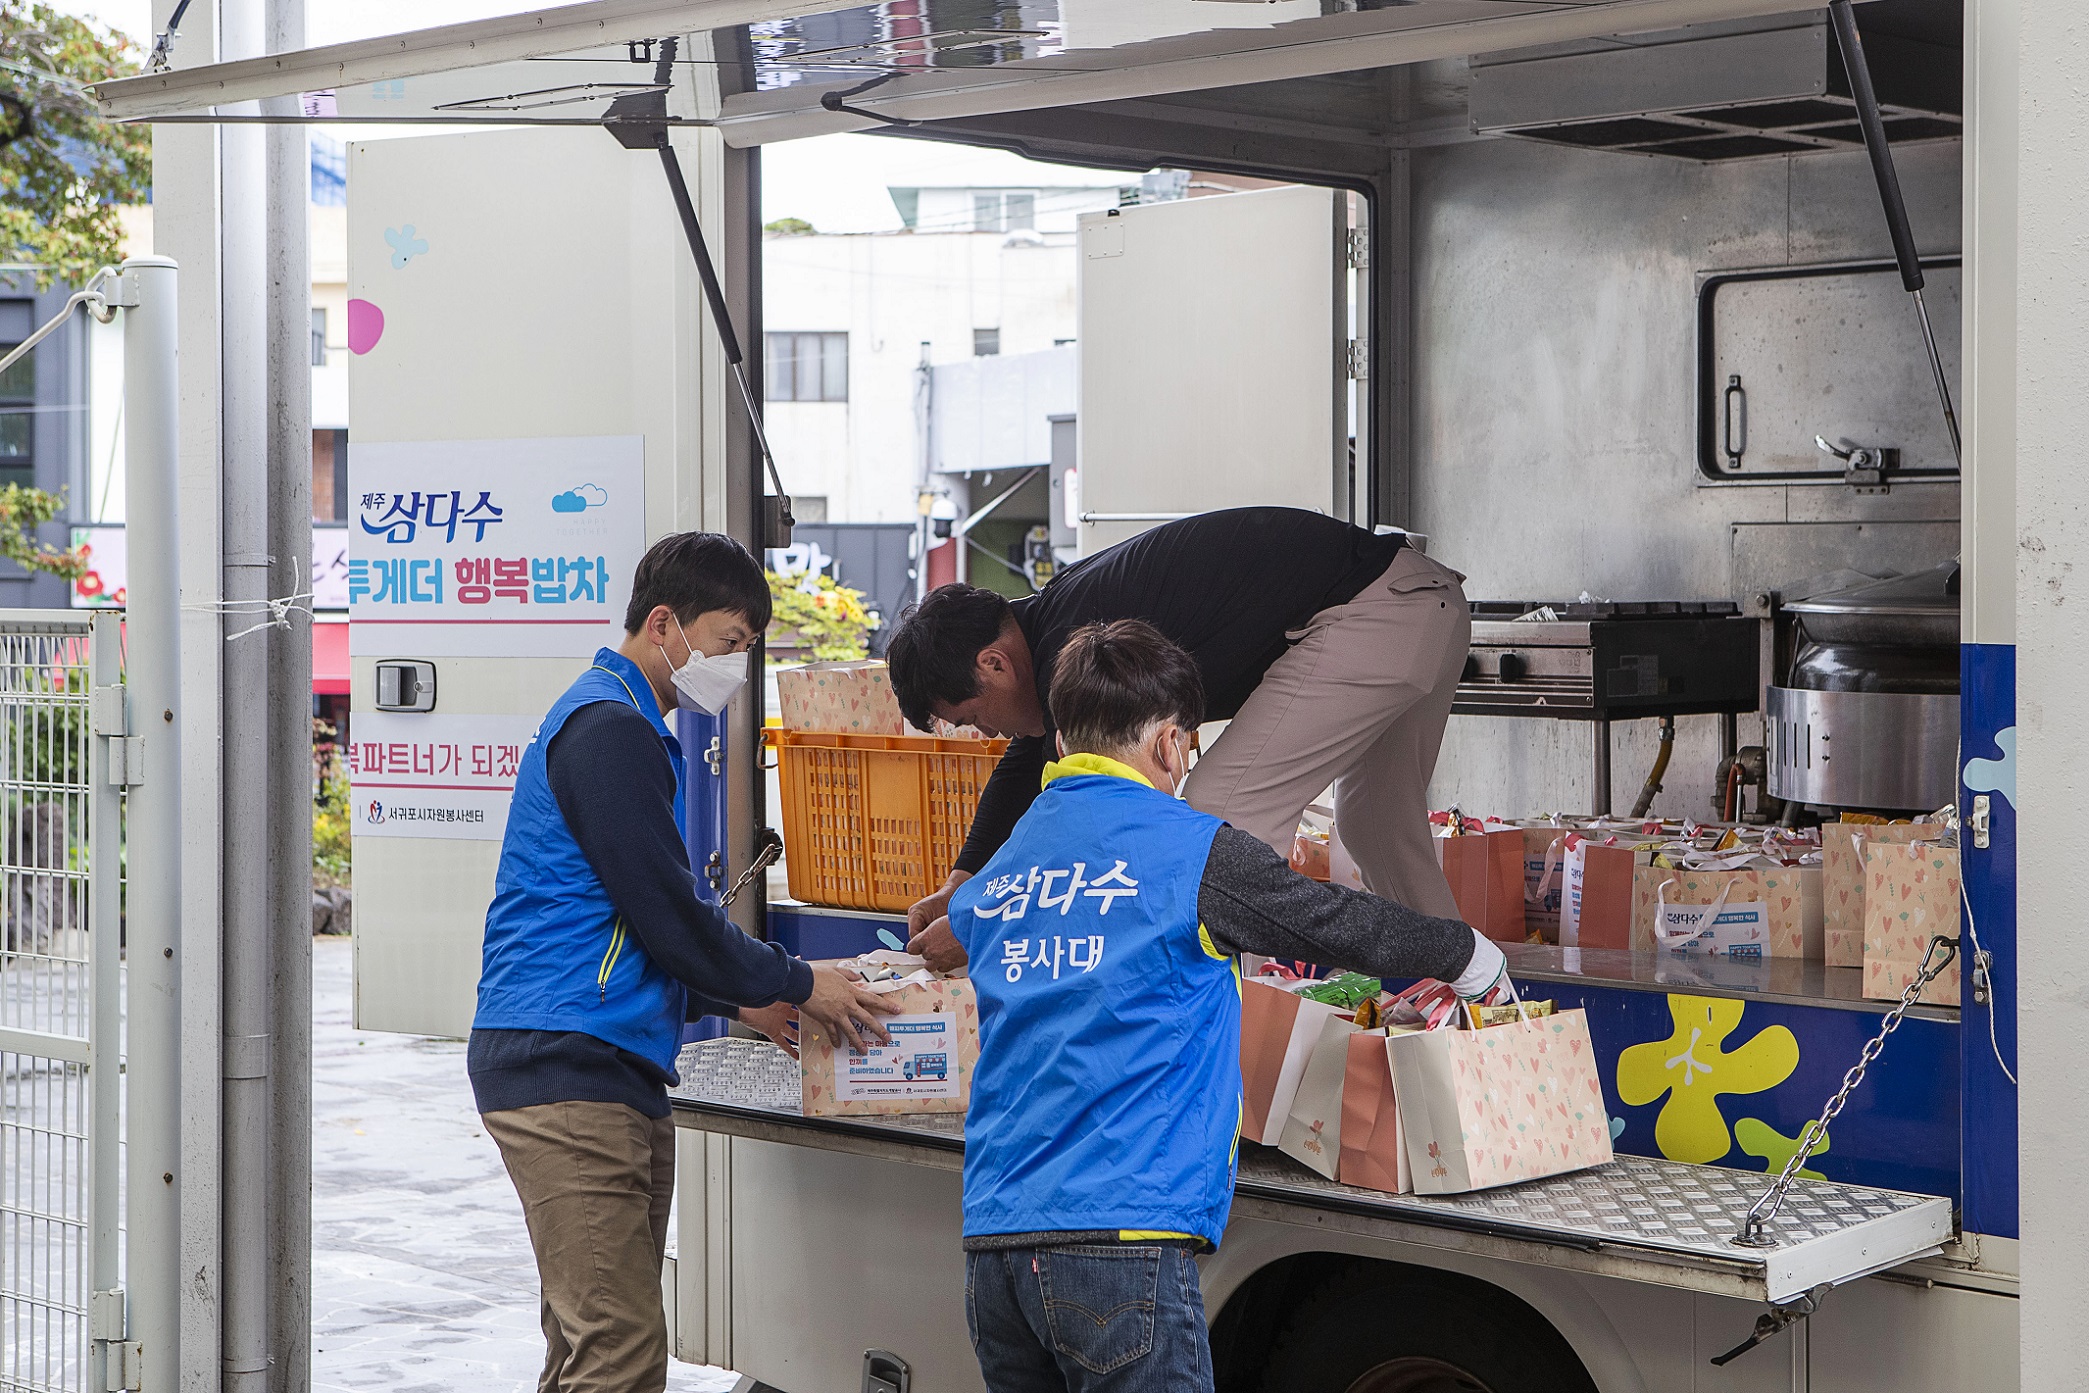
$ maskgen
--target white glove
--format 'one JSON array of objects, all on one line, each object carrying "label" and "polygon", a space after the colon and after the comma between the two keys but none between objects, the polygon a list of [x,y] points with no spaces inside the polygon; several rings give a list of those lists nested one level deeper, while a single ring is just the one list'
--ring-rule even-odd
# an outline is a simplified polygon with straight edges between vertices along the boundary
[{"label": "white glove", "polygon": [[1506,976],[1507,968],[1505,955],[1497,944],[1473,929],[1475,942],[1474,951],[1466,969],[1451,985],[1461,999],[1474,1002],[1484,997]]}]

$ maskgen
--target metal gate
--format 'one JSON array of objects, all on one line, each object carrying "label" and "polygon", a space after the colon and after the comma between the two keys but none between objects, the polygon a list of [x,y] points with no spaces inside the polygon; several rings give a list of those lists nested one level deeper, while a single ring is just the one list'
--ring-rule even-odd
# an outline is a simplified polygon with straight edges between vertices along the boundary
[{"label": "metal gate", "polygon": [[86,1393],[125,1383],[107,1378],[100,1340],[123,1335],[120,1266],[121,793],[108,779],[107,750],[97,747],[95,688],[103,684],[120,705],[121,617],[114,613],[0,610],[0,1092],[0,1387],[0,1393]]}]

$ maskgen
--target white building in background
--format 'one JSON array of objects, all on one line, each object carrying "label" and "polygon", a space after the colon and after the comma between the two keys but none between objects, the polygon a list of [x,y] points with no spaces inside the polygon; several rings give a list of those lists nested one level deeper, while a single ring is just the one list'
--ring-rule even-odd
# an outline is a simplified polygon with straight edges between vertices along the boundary
[{"label": "white building in background", "polygon": [[1023,355],[1071,345],[1077,334],[1075,220],[1140,196],[1141,176],[1067,169],[1065,184],[908,183],[887,189],[903,226],[899,231],[837,234],[771,232],[764,243],[765,374],[769,436],[802,522],[914,522],[929,449],[927,367],[998,355]]}]

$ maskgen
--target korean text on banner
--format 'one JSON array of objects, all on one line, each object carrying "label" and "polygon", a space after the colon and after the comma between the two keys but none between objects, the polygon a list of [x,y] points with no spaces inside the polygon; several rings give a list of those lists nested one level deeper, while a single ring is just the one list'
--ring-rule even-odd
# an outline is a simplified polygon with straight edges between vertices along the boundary
[{"label": "korean text on banner", "polygon": [[633,571],[644,549],[643,438],[629,437],[359,443],[351,455],[348,585],[352,652],[359,655],[583,657],[619,641]]},{"label": "korean text on banner", "polygon": [[1388,1044],[1396,1095],[1416,1194],[1459,1193],[1562,1173],[1609,1162],[1613,1157],[1608,1119],[1584,1011],[1573,1010],[1476,1030],[1441,1029],[1390,1037]]},{"label": "korean text on banner", "polygon": [[1351,1021],[1339,1015],[1326,1016],[1301,1078],[1278,1143],[1279,1149],[1328,1179],[1335,1179],[1340,1150],[1344,1084],[1349,1038],[1360,1029]]},{"label": "korean text on banner", "polygon": [[352,835],[500,841],[503,837],[517,770],[539,721],[533,716],[356,712],[346,755],[351,783]]}]

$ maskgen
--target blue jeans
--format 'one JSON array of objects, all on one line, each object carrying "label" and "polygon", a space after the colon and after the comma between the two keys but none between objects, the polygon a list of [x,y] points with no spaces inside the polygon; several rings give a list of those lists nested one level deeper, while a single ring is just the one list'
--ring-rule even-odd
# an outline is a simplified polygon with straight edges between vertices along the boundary
[{"label": "blue jeans", "polygon": [[1214,1379],[1195,1257],[1180,1245],[1126,1245],[1029,1248],[967,1253],[967,1322],[989,1393],[1211,1393]]}]

